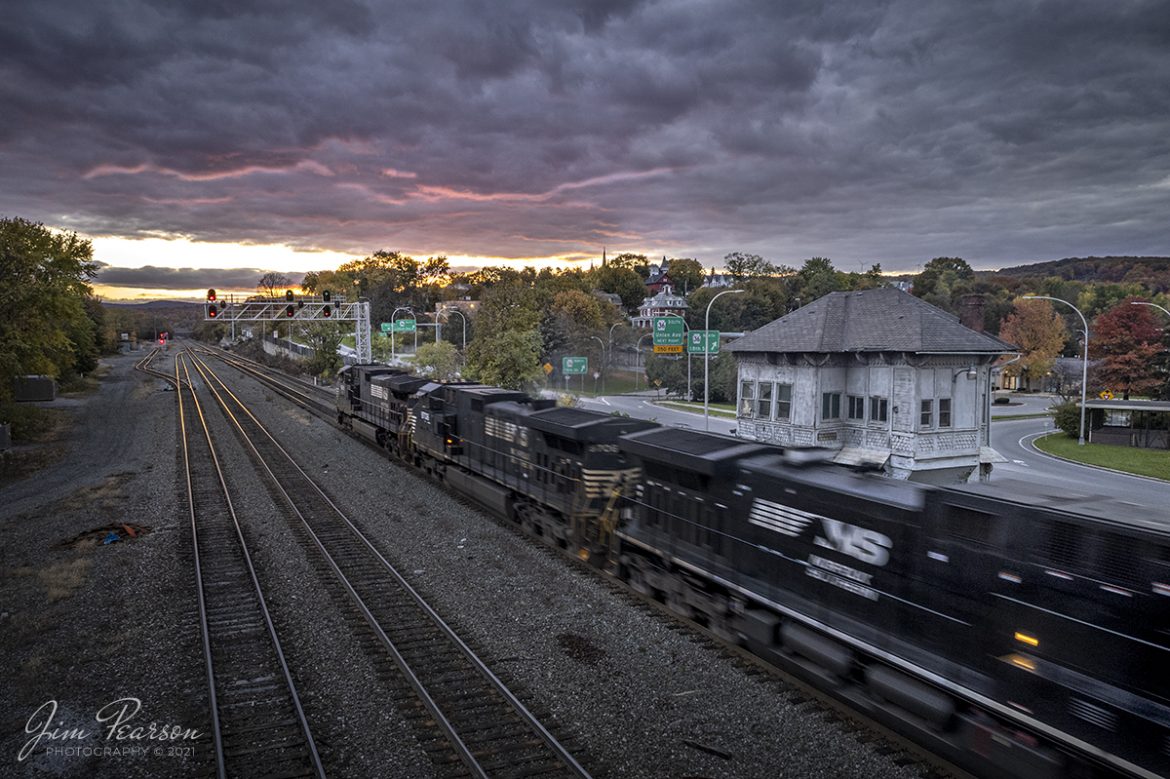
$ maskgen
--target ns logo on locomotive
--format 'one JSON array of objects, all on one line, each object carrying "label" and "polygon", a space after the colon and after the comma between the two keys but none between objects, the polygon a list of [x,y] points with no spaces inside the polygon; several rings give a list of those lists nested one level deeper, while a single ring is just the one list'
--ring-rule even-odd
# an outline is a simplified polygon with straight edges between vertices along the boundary
[{"label": "ns logo on locomotive", "polygon": [[932,488],[852,471],[810,453],[573,408],[482,384],[441,384],[382,366],[359,365],[342,369],[336,398],[339,424],[531,533],[610,571],[631,587],[827,691],[978,775],[1029,777],[1170,775],[1170,539],[1165,518],[1136,507],[1083,496],[1053,495],[1023,483]]}]

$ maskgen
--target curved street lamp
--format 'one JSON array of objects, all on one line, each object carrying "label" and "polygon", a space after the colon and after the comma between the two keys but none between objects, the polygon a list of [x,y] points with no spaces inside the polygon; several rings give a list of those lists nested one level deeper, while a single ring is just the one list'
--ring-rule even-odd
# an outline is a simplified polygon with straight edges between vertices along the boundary
[{"label": "curved street lamp", "polygon": [[1131,301],[1130,304],[1133,305],[1139,305],[1152,307],[1156,308],[1160,310],[1168,316],[1170,316],[1170,310],[1160,305],[1148,302],[1136,301]]},{"label": "curved street lamp", "polygon": [[1082,370],[1082,386],[1080,412],[1080,422],[1078,440],[1078,445],[1085,446],[1085,410],[1087,386],[1087,372],[1089,337],[1089,331],[1086,319],[1083,314],[1077,307],[1065,300],[1049,296],[1026,295],[1021,299],[1030,300],[1047,300],[1061,303],[1070,307],[1076,312],[1082,321],[1084,338]]},{"label": "curved street lamp", "polygon": [[396,361],[396,333],[394,330],[393,326],[396,316],[399,311],[407,311],[413,315],[413,310],[409,307],[398,307],[393,311],[390,322],[391,322],[391,329],[390,338],[391,336],[392,361]]},{"label": "curved street lamp", "polygon": [[[458,308],[443,308],[439,314],[445,318],[449,318],[450,313],[458,314],[462,320],[462,335],[463,351],[466,352],[466,334],[467,320],[464,314]],[[436,340],[438,340],[438,335],[436,332]]]},{"label": "curved street lamp", "polygon": [[[600,350],[600,357],[598,371],[601,377],[602,383],[602,394],[604,394],[604,376],[603,367],[605,362],[606,346],[604,341],[600,337],[593,335],[588,337],[599,342]],[[595,394],[596,392],[596,378],[595,380]]]},{"label": "curved street lamp", "polygon": [[[705,341],[704,348],[704,408],[705,430],[709,432],[709,352]],[[705,315],[704,340],[708,337],[706,333],[710,331],[709,322],[710,311],[713,304],[720,296],[727,294],[737,294],[746,292],[742,289],[730,289],[719,292],[715,295],[708,304]]]}]

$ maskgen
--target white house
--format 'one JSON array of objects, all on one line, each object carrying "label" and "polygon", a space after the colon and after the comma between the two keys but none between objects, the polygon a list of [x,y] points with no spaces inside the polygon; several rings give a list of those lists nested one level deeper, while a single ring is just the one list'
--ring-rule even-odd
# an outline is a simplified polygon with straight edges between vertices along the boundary
[{"label": "white house", "polygon": [[964,327],[957,318],[894,287],[832,293],[729,344],[725,349],[736,354],[738,369],[737,435],[787,446],[825,446],[839,448],[836,461],[849,464],[869,464],[896,478],[936,483],[964,481],[978,464],[984,476],[999,457],[989,446],[990,368],[998,356],[1018,350],[995,337]]},{"label": "white house", "polygon": [[639,306],[637,316],[631,318],[631,325],[635,328],[649,328],[653,318],[665,316],[685,316],[688,306],[685,297],[674,292],[668,283],[655,295],[645,298]]}]

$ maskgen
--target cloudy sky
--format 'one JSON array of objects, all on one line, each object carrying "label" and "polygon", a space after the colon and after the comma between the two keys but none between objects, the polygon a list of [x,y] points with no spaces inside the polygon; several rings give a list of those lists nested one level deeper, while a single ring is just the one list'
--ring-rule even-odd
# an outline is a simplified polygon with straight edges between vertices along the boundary
[{"label": "cloudy sky", "polygon": [[811,2],[805,0],[640,2],[632,0],[435,2],[167,0],[46,0],[6,4],[0,39],[0,216],[21,216],[89,235],[106,270],[98,282],[136,291],[246,285],[253,271],[322,269],[378,249],[448,255],[456,266],[510,261],[587,262],[607,250],[694,257],[714,266],[731,250],[750,251],[789,265],[818,254],[849,271],[879,261],[886,270],[912,270],[936,255],[957,255],[982,268],[1092,254],[1170,254],[1170,7],[1162,0]]}]

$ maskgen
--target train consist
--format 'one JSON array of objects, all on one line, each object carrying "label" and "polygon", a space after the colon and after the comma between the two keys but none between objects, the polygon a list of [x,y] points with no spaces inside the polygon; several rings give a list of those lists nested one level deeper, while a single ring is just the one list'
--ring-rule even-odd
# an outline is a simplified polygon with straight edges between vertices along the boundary
[{"label": "train consist", "polygon": [[957,763],[980,774],[1028,777],[1170,774],[1170,537],[1164,519],[1140,507],[1073,495],[1052,495],[1026,484],[930,488],[842,468],[814,450],[791,450],[574,408],[491,386],[433,383],[383,366],[352,366],[342,370],[337,396],[338,422],[535,535],[612,571],[632,587],[904,732]]}]

